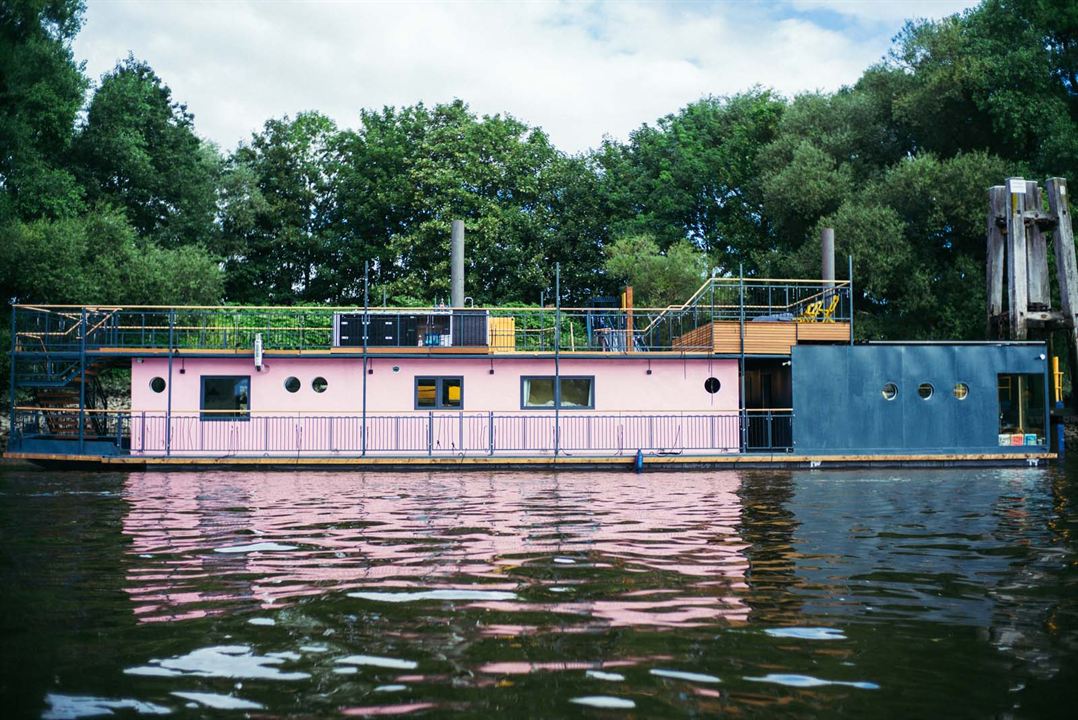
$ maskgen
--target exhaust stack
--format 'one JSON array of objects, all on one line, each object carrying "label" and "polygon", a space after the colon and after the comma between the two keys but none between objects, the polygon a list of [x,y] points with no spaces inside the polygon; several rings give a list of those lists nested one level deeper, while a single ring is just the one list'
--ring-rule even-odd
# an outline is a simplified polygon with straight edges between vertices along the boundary
[{"label": "exhaust stack", "polygon": [[452,220],[451,229],[451,306],[456,308],[463,307],[465,302],[464,287],[464,220]]},{"label": "exhaust stack", "polygon": [[823,283],[825,287],[833,288],[835,279],[834,228],[822,228],[821,234],[822,276]]}]

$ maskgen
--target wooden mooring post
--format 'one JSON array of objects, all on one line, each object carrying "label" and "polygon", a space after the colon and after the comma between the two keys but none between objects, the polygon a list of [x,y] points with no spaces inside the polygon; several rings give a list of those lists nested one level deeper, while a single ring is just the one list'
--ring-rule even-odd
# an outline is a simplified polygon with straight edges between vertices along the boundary
[{"label": "wooden mooring post", "polygon": [[[989,337],[1016,340],[1027,340],[1031,333],[1043,337],[1055,330],[1067,331],[1072,383],[1078,378],[1078,273],[1071,216],[1069,209],[1065,178],[1050,178],[1044,183],[1049,209],[1044,211],[1042,191],[1036,182],[1016,177],[1007,179],[1006,184],[989,188],[986,255],[987,325]],[[1046,232],[1051,231],[1061,309],[1053,310]],[[1072,393],[1072,407],[1078,398],[1078,393]]]}]

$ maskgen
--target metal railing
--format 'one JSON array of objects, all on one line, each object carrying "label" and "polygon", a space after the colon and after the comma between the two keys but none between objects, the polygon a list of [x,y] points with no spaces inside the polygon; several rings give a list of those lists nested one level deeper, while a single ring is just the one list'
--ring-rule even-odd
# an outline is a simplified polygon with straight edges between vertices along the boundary
[{"label": "metal railing", "polygon": [[[657,454],[764,452],[789,452],[792,448],[792,412],[788,410],[738,411],[701,413],[621,413],[563,412],[557,418],[551,413],[517,412],[448,412],[440,411],[388,414],[251,414],[243,419],[204,419],[204,414],[88,410],[85,440],[110,442],[119,451],[136,455],[251,456],[327,455],[332,456],[386,455],[391,456],[500,455],[595,454],[610,455],[633,454],[638,450]],[[79,439],[75,424],[61,421],[63,413],[79,414],[77,409],[17,408],[10,449],[17,452],[39,441]]]},{"label": "metal railing", "polygon": [[[663,308],[533,308],[523,307],[467,308],[467,313],[484,317],[484,338],[470,340],[470,345],[484,345],[495,352],[590,352],[711,351],[705,342],[686,342],[685,335],[712,322],[848,322],[850,318],[850,285],[844,280],[829,286],[818,281],[711,278],[685,304]],[[267,350],[329,350],[333,344],[335,314],[406,315],[437,320],[455,312],[446,308],[269,307],[127,307],[15,305],[14,327],[16,353],[35,353],[93,351],[104,349],[155,350],[250,351],[258,334]],[[404,335],[389,345],[401,347],[430,345],[431,335],[414,329],[406,340]],[[829,312],[810,317],[814,303],[826,304]]]}]

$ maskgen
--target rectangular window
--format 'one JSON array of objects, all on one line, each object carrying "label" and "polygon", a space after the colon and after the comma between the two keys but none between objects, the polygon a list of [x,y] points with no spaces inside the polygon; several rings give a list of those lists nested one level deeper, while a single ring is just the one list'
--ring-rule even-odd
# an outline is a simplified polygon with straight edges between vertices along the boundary
[{"label": "rectangular window", "polygon": [[998,388],[1000,427],[1000,444],[1021,445],[1037,445],[1045,443],[1045,416],[1046,410],[1043,375],[1035,374],[999,374],[998,379]]},{"label": "rectangular window", "polygon": [[415,409],[463,409],[463,382],[461,377],[417,377],[415,383]]},{"label": "rectangular window", "polygon": [[555,379],[552,375],[538,377],[521,377],[521,409],[553,409],[556,405],[561,409],[594,409],[594,377],[564,376],[560,377],[560,387],[555,392]]},{"label": "rectangular window", "polygon": [[201,381],[201,420],[250,420],[250,376],[202,376]]}]

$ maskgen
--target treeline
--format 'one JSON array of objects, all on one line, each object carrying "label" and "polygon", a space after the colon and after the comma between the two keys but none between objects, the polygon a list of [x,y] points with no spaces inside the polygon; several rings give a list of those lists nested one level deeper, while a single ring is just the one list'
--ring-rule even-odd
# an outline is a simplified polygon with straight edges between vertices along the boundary
[{"label": "treeline", "polygon": [[987,0],[970,12],[933,22],[910,22],[897,35],[891,53],[848,88],[787,98],[761,87],[729,97],[706,97],[589,153],[570,156],[554,147],[544,132],[506,115],[478,116],[464,103],[361,110],[355,128],[340,128],[317,111],[273,120],[228,154],[198,138],[193,117],[148,64],[129,56],[92,86],[70,51],[83,11],[81,0],[6,0],[0,14],[0,292],[24,302],[342,304],[362,302],[364,262],[371,262],[372,301],[415,304],[449,297],[449,222],[463,217],[467,228],[467,293],[479,304],[535,302],[552,290],[554,262],[562,264],[563,303],[578,304],[632,281],[642,302],[661,305],[683,298],[713,267],[725,274],[812,277],[819,273],[818,230],[835,227],[838,255],[854,258],[858,335],[875,338],[981,337],[984,324],[984,233],[987,187],[1009,175],[1078,177],[1078,12],[1068,0]]}]

